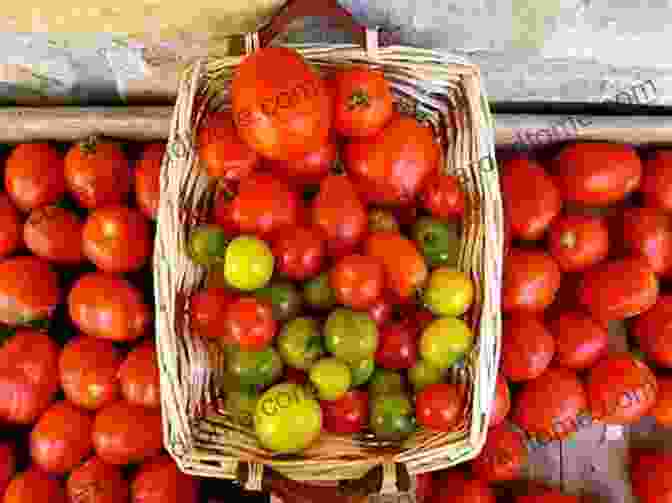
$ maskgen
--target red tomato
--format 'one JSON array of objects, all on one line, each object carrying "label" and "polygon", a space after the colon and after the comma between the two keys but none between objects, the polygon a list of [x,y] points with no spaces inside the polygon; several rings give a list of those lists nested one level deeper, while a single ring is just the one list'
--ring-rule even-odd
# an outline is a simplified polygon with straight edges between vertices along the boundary
[{"label": "red tomato", "polygon": [[119,351],[112,342],[83,335],[81,335],[68,341],[59,358],[60,379],[66,398],[77,406],[90,410],[95,410],[116,400],[119,395],[120,387],[117,375],[123,360]]},{"label": "red tomato", "polygon": [[70,471],[86,459],[92,448],[91,437],[93,422],[89,414],[67,402],[57,402],[44,413],[30,434],[30,454],[34,463],[47,472],[58,474],[64,474]]},{"label": "red tomato", "polygon": [[214,178],[229,180],[240,180],[249,175],[259,164],[259,155],[243,141],[239,136],[230,111],[217,111],[207,114],[198,131],[198,148],[199,156],[205,163],[209,175]]},{"label": "red tomato", "polygon": [[672,326],[672,296],[668,295],[660,296],[652,308],[635,319],[632,328],[632,333],[637,341],[641,350],[656,364],[666,368],[672,368],[672,346],[666,336]]},{"label": "red tomato", "polygon": [[60,264],[77,264],[85,260],[82,245],[83,222],[74,212],[57,206],[45,206],[33,210],[25,223],[23,230],[23,238],[28,249],[34,254],[46,260]]},{"label": "red tomato", "polygon": [[0,443],[0,495],[3,495],[8,485],[14,476],[16,471],[16,459],[13,446],[7,443]]},{"label": "red tomato", "polygon": [[389,322],[392,318],[395,309],[394,302],[391,295],[385,290],[380,297],[378,297],[368,309],[367,312],[371,318],[376,324],[379,327]]},{"label": "red tomato", "polygon": [[626,353],[609,355],[599,362],[590,372],[586,385],[592,416],[596,420],[609,424],[633,424],[650,412],[656,401],[657,387],[656,378],[646,364]]},{"label": "red tomato", "polygon": [[422,203],[425,209],[432,215],[437,218],[444,219],[451,219],[460,218],[464,215],[465,207],[465,195],[457,178],[453,176],[437,174],[429,179],[422,192]]},{"label": "red tomato", "polygon": [[656,402],[650,413],[652,417],[654,417],[658,425],[665,428],[672,426],[672,377],[659,375],[656,378],[658,389],[656,397]]},{"label": "red tomato", "polygon": [[327,401],[325,400],[320,402],[323,416],[323,428],[330,433],[348,434],[360,433],[368,426],[369,406],[368,393],[360,390],[350,390],[336,401]]},{"label": "red tomato", "polygon": [[174,461],[167,455],[160,455],[143,463],[136,474],[131,486],[132,501],[139,503],[197,503],[199,499],[199,482],[196,478],[181,472]]},{"label": "red tomato", "polygon": [[630,479],[632,483],[633,494],[637,497],[640,503],[669,503],[672,499],[672,473],[670,473],[670,467],[672,467],[672,453],[653,449],[638,449],[632,452],[630,470]]},{"label": "red tomato", "polygon": [[551,254],[559,266],[561,270],[568,272],[579,272],[595,265],[607,258],[609,251],[609,236],[608,227],[603,218],[585,215],[570,215],[557,218],[550,226],[548,238],[548,247]]},{"label": "red tomato", "polygon": [[496,503],[496,498],[493,491],[486,482],[468,475],[460,470],[450,469],[440,474],[440,479],[435,482],[431,503]]},{"label": "red tomato", "polygon": [[271,173],[254,173],[241,181],[237,195],[232,203],[231,216],[236,225],[243,233],[258,234],[265,238],[269,237],[274,233],[282,228],[296,224],[299,201],[297,194],[284,182],[276,178]]},{"label": "red tomato", "polygon": [[416,293],[418,288],[424,285],[428,276],[428,270],[423,257],[414,243],[397,232],[383,231],[370,234],[365,243],[365,251],[367,255],[377,259],[383,264],[387,286],[402,299],[408,299]]},{"label": "red tomato", "polygon": [[672,221],[669,216],[662,211],[654,208],[630,208],[622,210],[622,243],[627,255],[643,258],[656,274],[666,274],[672,266]]},{"label": "red tomato", "polygon": [[162,428],[160,411],[155,410],[122,401],[118,401],[105,407],[98,412],[94,421],[92,438],[95,451],[100,458],[107,463],[115,465],[122,465],[139,463],[159,453],[162,447]]},{"label": "red tomato", "polygon": [[659,208],[668,211],[672,211],[672,174],[670,170],[670,165],[672,165],[672,151],[668,150],[658,150],[653,157],[645,162],[645,167],[641,190],[644,196],[644,203],[646,207]]},{"label": "red tomato", "polygon": [[34,423],[49,406],[53,398],[53,393],[48,393],[46,389],[37,385],[26,375],[15,369],[4,368],[0,367],[0,420],[10,424],[28,425]]},{"label": "red tomato", "polygon": [[416,417],[418,425],[433,430],[445,432],[450,432],[455,429],[459,421],[460,415],[463,411],[464,400],[463,393],[457,385],[446,383],[430,384],[417,394],[415,403]]},{"label": "red tomato", "polygon": [[638,189],[641,183],[643,171],[642,162],[633,148],[627,145],[594,142],[592,143],[575,143],[564,147],[554,161],[555,168],[558,176],[558,182],[565,200],[592,206],[605,206],[623,200],[631,193]]},{"label": "red tomato", "polygon": [[642,314],[652,307],[657,300],[659,289],[658,281],[654,272],[647,263],[640,259],[634,258],[627,258],[606,262],[586,272],[579,287],[578,296],[581,302],[589,311],[596,320],[601,321],[621,320]]},{"label": "red tomato", "polygon": [[554,488],[541,488],[534,491],[530,494],[516,496],[515,503],[580,503],[583,501],[586,503],[585,499],[583,500],[577,496],[564,494],[559,490]]},{"label": "red tomato", "polygon": [[383,368],[396,370],[412,368],[416,364],[418,351],[417,344],[417,335],[408,323],[400,322],[396,322],[382,327],[379,332],[378,344],[375,356],[375,361],[377,365]]},{"label": "red tomato", "polygon": [[332,167],[338,158],[338,146],[334,139],[330,139],[317,150],[295,160],[279,161],[266,160],[264,165],[276,174],[291,181],[292,184],[300,188],[307,185],[318,184],[329,174]]},{"label": "red tomato", "polygon": [[506,425],[500,425],[489,429],[486,442],[481,452],[471,463],[472,472],[479,478],[490,483],[516,480],[522,477],[524,465],[527,461],[527,451],[524,435]]},{"label": "red tomato", "polygon": [[45,333],[30,329],[18,329],[0,348],[0,368],[13,369],[24,374],[32,382],[38,386],[46,389],[47,394],[52,394],[56,392],[59,386],[58,382],[59,370],[58,363],[60,347]]},{"label": "red tomato", "polygon": [[66,503],[66,496],[65,492],[57,478],[51,476],[44,472],[36,466],[32,466],[28,470],[17,475],[10,483],[4,495],[3,503],[30,503],[35,502]]},{"label": "red tomato", "polygon": [[243,297],[228,305],[226,309],[223,330],[225,341],[241,345],[241,349],[252,351],[260,351],[270,344],[277,330],[277,324],[273,317],[272,307],[271,306],[252,297]]},{"label": "red tomato", "polygon": [[339,303],[357,310],[368,310],[378,298],[382,295],[385,277],[385,272],[380,261],[372,257],[356,254],[341,258],[329,272],[329,283],[334,292],[336,298]]},{"label": "red tomato", "polygon": [[119,377],[121,384],[121,389],[124,397],[129,403],[154,408],[160,408],[160,377],[155,343],[149,340],[137,346],[128,354],[119,371]]},{"label": "red tomato", "polygon": [[15,207],[10,199],[4,194],[0,194],[0,258],[6,257],[12,254],[20,248],[22,244],[22,222],[19,212]]},{"label": "red tomato", "polygon": [[489,425],[491,427],[501,424],[508,415],[511,408],[511,393],[506,378],[499,372],[497,379],[494,400],[491,413]]},{"label": "red tomato", "polygon": [[608,349],[609,337],[608,330],[586,314],[576,311],[570,311],[562,314],[550,322],[548,327],[556,342],[556,361],[562,366],[579,371],[591,368],[605,355]]},{"label": "red tomato", "polygon": [[234,217],[234,208],[233,203],[235,196],[231,193],[225,191],[221,191],[216,195],[212,210],[212,218],[215,224],[219,225],[223,228],[225,233],[230,236],[235,236],[241,233],[241,231]]},{"label": "red tomato", "polygon": [[352,68],[336,72],[333,77],[334,107],[334,122],[333,126],[338,133],[347,137],[362,137],[371,136],[379,132],[392,117],[394,112],[393,103],[394,99],[390,87],[381,71],[364,68]]},{"label": "red tomato", "polygon": [[[6,259],[0,262],[0,322],[13,326],[49,318],[61,300],[61,294],[57,274],[46,261],[36,257],[23,256]],[[30,284],[30,288],[25,287]]]},{"label": "red tomato", "polygon": [[374,136],[352,140],[344,147],[344,161],[347,171],[358,190],[371,203],[400,206],[408,205],[418,196],[429,178],[438,171],[441,155],[440,144],[435,140],[432,128],[421,125],[415,118],[398,115],[389,121],[383,130]]},{"label": "red tomato", "polygon": [[166,146],[164,142],[146,143],[141,157],[135,167],[134,177],[135,181],[135,197],[138,208],[148,219],[156,220],[160,198],[160,176],[162,160],[165,154]]},{"label": "red tomato", "polygon": [[[119,277],[103,273],[89,273],[80,277],[72,288],[68,297],[68,308],[70,317],[76,326],[84,333],[91,336],[118,341],[132,341],[144,335],[149,326],[151,319],[149,308],[143,299],[140,291],[129,282]],[[114,295],[109,294],[114,291]]]},{"label": "red tomato", "polygon": [[503,311],[517,311],[540,312],[550,306],[553,302],[560,286],[561,273],[557,264],[549,254],[540,250],[528,250],[517,248],[512,248],[505,260],[503,277],[502,300]]},{"label": "red tomato", "polygon": [[65,157],[65,178],[67,189],[81,207],[90,209],[99,208],[103,206],[121,204],[125,202],[131,188],[132,175],[129,163],[119,145],[115,143],[106,141],[89,140],[72,146]]},{"label": "red tomato", "polygon": [[4,181],[7,193],[17,207],[26,212],[39,207],[55,203],[65,194],[64,166],[63,159],[55,148],[46,143],[24,143],[17,146],[11,153],[5,163]]},{"label": "red tomato", "polygon": [[416,482],[415,495],[417,503],[429,503],[430,499],[434,493],[433,488],[434,488],[434,484],[432,472],[424,472],[426,473],[416,474]]},{"label": "red tomato", "polygon": [[236,300],[236,295],[229,291],[223,288],[212,287],[198,291],[191,295],[189,313],[190,311],[191,330],[198,335],[210,338],[216,338],[222,336],[222,328],[225,322],[225,315],[227,306]]},{"label": "red tomato", "polygon": [[364,238],[368,228],[368,216],[364,205],[359,198],[351,181],[345,176],[329,175],[321,182],[319,192],[312,202],[311,212],[313,224],[324,232],[327,240],[328,253],[332,256],[340,257],[350,254]]},{"label": "red tomato", "polygon": [[304,280],[318,274],[321,270],[326,252],[326,244],[320,232],[314,228],[302,226],[293,226],[295,227],[284,228],[273,241],[272,250],[276,260],[276,270],[293,280]]},{"label": "red tomato", "polygon": [[152,253],[152,240],[148,221],[140,211],[123,206],[108,206],[96,210],[90,214],[83,228],[82,241],[83,251],[87,258],[104,272],[119,273],[137,271],[145,265]]},{"label": "red tomato", "polygon": [[73,503],[129,503],[129,485],[118,467],[108,464],[98,457],[94,456],[73,471],[68,478],[66,488],[69,500]]},{"label": "red tomato", "polygon": [[537,240],[541,238],[553,220],[561,212],[562,202],[560,192],[552,178],[546,172],[540,164],[535,161],[524,158],[516,158],[505,162],[502,171],[502,195],[505,208],[505,214],[510,221],[512,237],[527,240]]},{"label": "red tomato", "polygon": [[501,356],[501,370],[509,380],[516,382],[537,379],[548,367],[553,358],[555,351],[555,342],[551,334],[537,318],[528,314],[514,314],[503,321]]}]

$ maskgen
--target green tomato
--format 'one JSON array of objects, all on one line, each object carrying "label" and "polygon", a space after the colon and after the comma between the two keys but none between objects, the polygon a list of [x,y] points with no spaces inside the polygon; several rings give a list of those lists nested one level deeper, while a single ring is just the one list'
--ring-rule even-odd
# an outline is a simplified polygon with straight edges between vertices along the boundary
[{"label": "green tomato", "polygon": [[315,363],[310,370],[309,375],[310,380],[317,390],[319,399],[332,401],[340,398],[349,390],[351,383],[351,375],[350,368],[343,362],[336,358],[331,357],[322,359]]},{"label": "green tomato", "polygon": [[300,313],[302,305],[302,299],[298,290],[294,284],[287,281],[279,281],[277,282],[272,282],[267,286],[255,291],[254,294],[258,299],[267,302],[272,306],[274,319],[281,322],[293,319]]},{"label": "green tomato", "polygon": [[427,288],[424,293],[424,302],[428,308],[438,316],[461,316],[470,308],[474,298],[474,288],[472,280],[465,273],[453,268],[443,267],[436,269],[431,273]]},{"label": "green tomato", "polygon": [[325,339],[325,346],[330,353],[346,362],[351,363],[357,362],[363,359],[373,358],[378,344],[378,331],[375,323],[367,313],[359,312],[344,308],[336,308],[328,317],[324,327]]},{"label": "green tomato", "polygon": [[419,350],[420,356],[429,364],[443,371],[447,369],[460,359],[471,349],[473,342],[473,333],[466,323],[462,319],[451,317],[443,317],[435,320],[426,327],[420,339]]},{"label": "green tomato", "polygon": [[375,360],[372,358],[368,358],[350,364],[352,381],[351,386],[354,388],[367,383],[373,374],[375,369]]},{"label": "green tomato", "polygon": [[222,261],[223,262],[229,240],[222,227],[215,225],[201,225],[192,230],[189,239],[187,249],[189,257],[197,264],[205,266],[210,266]]},{"label": "green tomato", "polygon": [[407,395],[400,393],[376,396],[370,403],[370,427],[376,437],[382,440],[402,440],[406,438],[415,431],[416,427],[415,418],[411,402]]},{"label": "green tomato", "polygon": [[335,294],[329,283],[329,278],[327,273],[325,272],[305,282],[303,288],[303,296],[306,303],[313,308],[321,310],[327,310],[336,305],[336,299]]},{"label": "green tomato", "polygon": [[430,267],[435,267],[441,265],[447,265],[455,267],[458,261],[461,239],[458,224],[453,222],[448,223],[431,217],[422,217],[415,222],[412,231],[412,236],[425,258]]},{"label": "green tomato", "polygon": [[225,402],[225,409],[233,416],[236,423],[246,428],[254,428],[254,419],[256,406],[259,399],[259,395],[253,391],[243,390],[233,391],[227,394]]},{"label": "green tomato", "polygon": [[416,363],[412,368],[408,370],[408,378],[414,389],[417,392],[432,384],[436,384],[441,382],[444,376],[444,374],[441,369],[435,367],[424,360],[420,359]]},{"label": "green tomato", "polygon": [[256,406],[254,423],[256,435],[261,445],[271,451],[283,453],[295,453],[308,447],[320,436],[322,425],[322,413],[318,401],[314,398],[301,386],[291,383],[282,383],[272,387],[261,396]]},{"label": "green tomato", "polygon": [[397,372],[388,369],[376,368],[369,382],[369,392],[371,396],[375,396],[389,394],[405,393],[405,385],[404,380],[401,374]]},{"label": "green tomato", "polygon": [[257,386],[264,387],[268,386],[279,379],[283,372],[283,366],[282,361],[276,350],[272,347],[268,347],[261,351],[243,351],[237,348],[230,351],[227,356],[227,370],[238,382],[242,386]]},{"label": "green tomato", "polygon": [[270,248],[265,242],[253,236],[239,236],[231,241],[226,249],[224,261],[224,273],[226,281],[235,288],[245,291],[251,291],[264,287],[269,281],[273,273],[274,263],[274,258]]},{"label": "green tomato", "polygon": [[324,354],[323,343],[319,325],[317,321],[311,318],[305,317],[300,317],[286,323],[283,327],[277,341],[278,349],[281,357],[286,364],[297,369],[307,370]]}]

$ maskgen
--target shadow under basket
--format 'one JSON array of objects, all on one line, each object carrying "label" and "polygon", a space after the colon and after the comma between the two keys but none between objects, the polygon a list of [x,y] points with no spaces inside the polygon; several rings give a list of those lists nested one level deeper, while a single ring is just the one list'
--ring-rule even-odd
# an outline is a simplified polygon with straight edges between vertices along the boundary
[{"label": "shadow under basket", "polygon": [[[244,56],[201,60],[188,67],[181,81],[161,173],[161,197],[154,261],[156,300],[156,334],[161,376],[161,392],[165,446],[184,472],[204,477],[239,478],[249,489],[260,489],[265,470],[296,480],[323,480],[338,481],[359,479],[376,467],[380,484],[375,490],[392,495],[400,490],[400,472],[409,475],[446,468],[473,458],[483,447],[495,388],[500,347],[501,320],[500,303],[502,269],[503,216],[494,146],[494,127],[477,67],[461,58],[441,52],[400,46],[378,47],[375,36],[368,33],[366,48],[355,45],[291,45],[321,74],[362,64],[383,71],[402,110],[430,123],[443,150],[442,171],[459,176],[467,196],[467,208],[462,227],[462,239],[458,267],[470,275],[475,285],[475,301],[468,320],[476,338],[473,349],[449,377],[452,382],[464,383],[467,400],[459,426],[449,434],[420,429],[403,443],[381,442],[368,433],[351,436],[324,433],[312,447],[294,456],[277,456],[258,445],[253,429],[242,424],[216,404],[223,386],[224,354],[218,344],[192,334],[188,323],[189,297],[203,285],[207,270],[189,260],[185,249],[192,228],[206,221],[216,188],[200,164],[194,138],[200,121],[209,110],[229,107],[229,88],[234,71]],[[258,33],[245,36],[247,53],[258,49]]]}]

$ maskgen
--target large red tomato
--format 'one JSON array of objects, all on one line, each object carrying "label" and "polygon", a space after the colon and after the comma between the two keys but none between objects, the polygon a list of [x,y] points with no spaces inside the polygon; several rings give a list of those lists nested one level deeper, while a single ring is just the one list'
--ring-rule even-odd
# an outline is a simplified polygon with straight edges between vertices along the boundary
[{"label": "large red tomato", "polygon": [[13,446],[8,443],[0,443],[0,495],[4,494],[5,490],[15,474],[16,468],[16,459]]},{"label": "large red tomato", "polygon": [[471,476],[460,470],[455,469],[451,469],[440,474],[440,478],[436,481],[432,497],[428,503],[496,503],[496,497],[494,492],[485,481]]},{"label": "large red tomato", "polygon": [[645,449],[637,449],[632,452],[630,470],[630,477],[634,494],[640,503],[668,503],[672,502],[672,453],[666,452],[661,450]]},{"label": "large red tomato", "polygon": [[23,228],[23,239],[28,249],[34,254],[46,260],[60,264],[78,264],[84,260],[84,255],[82,247],[82,240],[83,222],[73,211],[52,205],[34,209],[30,214]]},{"label": "large red tomato", "polygon": [[134,177],[135,183],[135,197],[138,208],[149,219],[156,220],[160,198],[160,180],[161,164],[165,153],[166,147],[165,143],[161,142],[154,143],[149,143],[144,147],[142,155],[135,167]]},{"label": "large red tomato", "polygon": [[144,462],[136,473],[131,485],[131,498],[134,503],[198,503],[199,480],[180,471],[176,464],[169,456],[164,454]]},{"label": "large red tomato", "polygon": [[593,142],[595,143],[574,143],[563,148],[554,161],[554,165],[558,178],[559,184],[565,200],[593,206],[605,206],[624,199],[631,193],[638,189],[641,183],[643,171],[642,162],[633,148],[627,145]]},{"label": "large red tomato", "polygon": [[439,383],[426,386],[417,394],[415,404],[416,414],[416,418],[418,425],[434,430],[444,432],[451,432],[456,428],[459,421],[460,415],[463,411],[464,401],[464,397],[463,390],[457,385],[449,383]]},{"label": "large red tomato", "polygon": [[58,389],[58,361],[60,348],[46,333],[28,329],[20,329],[0,347],[0,367],[15,370],[23,374],[32,382],[41,388],[45,389],[48,394],[54,394]]},{"label": "large red tomato", "polygon": [[[14,326],[49,318],[61,300],[61,294],[57,274],[47,262],[36,257],[28,256],[20,256],[6,259],[0,263],[0,322]],[[30,284],[30,288],[25,287]]]},{"label": "large red tomato", "polygon": [[13,254],[22,244],[22,222],[19,212],[6,194],[0,194],[0,259]]},{"label": "large red tomato", "polygon": [[28,470],[17,475],[10,483],[4,495],[3,503],[26,503],[31,502],[67,503],[66,494],[58,479],[46,473],[42,470],[35,466],[31,466]]},{"label": "large red tomato", "polygon": [[340,399],[333,401],[320,401],[323,417],[323,426],[325,430],[333,433],[348,434],[352,434],[360,432],[368,425],[369,411],[369,399],[367,391],[355,390],[347,391]]},{"label": "large red tomato", "polygon": [[242,139],[256,151],[265,157],[280,160],[295,159],[317,150],[327,141],[332,119],[332,103],[323,80],[295,50],[279,47],[271,47],[256,51],[246,57],[236,70],[231,86],[232,106],[235,124]]},{"label": "large red tomato", "polygon": [[129,353],[119,369],[119,377],[124,398],[130,403],[152,408],[160,408],[160,379],[156,348],[154,341],[149,340],[137,346]]},{"label": "large red tomato", "polygon": [[588,315],[578,311],[569,311],[561,314],[549,323],[549,329],[555,338],[556,360],[559,365],[579,371],[593,367],[606,353],[608,349],[609,337],[608,330],[600,324],[596,322]]},{"label": "large red tomato", "polygon": [[644,260],[636,258],[627,258],[605,262],[586,272],[579,287],[578,298],[596,320],[603,322],[614,320],[621,320],[642,314],[651,308],[656,302],[659,291],[658,281],[653,270]]},{"label": "large red tomato", "polygon": [[25,374],[14,369],[0,367],[0,420],[6,423],[13,424],[26,425],[34,423],[49,406],[53,399],[53,394],[44,388],[37,385]]},{"label": "large red tomato", "polygon": [[551,334],[542,323],[535,316],[527,314],[513,314],[504,320],[502,333],[501,366],[502,372],[509,380],[516,382],[536,379],[547,369],[555,353],[555,342]]},{"label": "large red tomato", "polygon": [[653,208],[629,208],[622,211],[621,232],[621,242],[627,254],[641,258],[646,261],[656,274],[666,274],[672,266],[672,218],[662,210]]},{"label": "large red tomato", "polygon": [[329,174],[331,169],[338,158],[338,145],[334,139],[330,139],[317,150],[309,153],[299,158],[292,160],[281,161],[265,160],[263,165],[268,168],[274,173],[290,181],[294,186],[303,187],[307,185],[318,184]]},{"label": "large red tomato", "polygon": [[514,430],[508,425],[500,425],[489,429],[486,442],[481,452],[471,463],[471,467],[474,474],[484,481],[493,482],[499,482],[515,480],[521,478],[524,466],[527,461],[528,454],[523,434]]},{"label": "large red tomato", "polygon": [[548,237],[548,247],[551,254],[563,271],[570,272],[579,272],[595,265],[607,258],[609,251],[609,236],[608,227],[603,218],[585,215],[568,215],[556,219],[550,226]]},{"label": "large red tomato", "polygon": [[414,201],[431,175],[438,172],[441,155],[441,147],[435,139],[432,128],[421,125],[415,118],[398,115],[387,123],[382,131],[371,137],[353,140],[344,147],[344,160],[346,168],[358,190],[368,202],[389,205],[406,205]]},{"label": "large red tomato", "polygon": [[105,463],[100,457],[93,456],[82,465],[73,470],[67,480],[66,489],[69,500],[73,503],[127,503],[129,499],[129,484],[124,478],[120,469],[116,466]]},{"label": "large red tomato", "polygon": [[553,180],[538,162],[524,158],[515,158],[505,162],[502,168],[502,173],[501,185],[506,217],[510,220],[512,237],[527,240],[536,240],[541,238],[555,217],[560,213],[562,206],[562,201],[560,193]]},{"label": "large red tomato", "polygon": [[640,347],[649,358],[658,365],[668,368],[672,368],[672,346],[667,335],[672,328],[672,296],[668,295],[660,296],[652,308],[635,319],[634,322],[632,332]]},{"label": "large red tomato", "polygon": [[650,160],[645,161],[644,177],[642,182],[641,189],[644,196],[644,202],[647,207],[660,208],[667,211],[672,211],[672,169],[672,150],[657,150]]},{"label": "large red tomato", "polygon": [[552,304],[560,287],[561,273],[557,264],[549,254],[541,250],[512,248],[505,260],[503,280],[502,299],[502,306],[504,311],[516,311],[541,312]]}]

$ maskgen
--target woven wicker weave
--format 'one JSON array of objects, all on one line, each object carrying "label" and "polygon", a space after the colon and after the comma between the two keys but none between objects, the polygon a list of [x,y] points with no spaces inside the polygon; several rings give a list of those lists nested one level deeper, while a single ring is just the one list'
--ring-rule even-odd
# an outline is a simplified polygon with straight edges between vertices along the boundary
[{"label": "woven wicker weave", "polygon": [[[241,57],[202,60],[187,69],[181,82],[161,174],[161,198],[155,254],[156,332],[159,351],[165,446],[184,472],[207,477],[237,478],[239,461],[248,463],[248,487],[258,488],[263,465],[296,480],[339,480],[360,478],[373,467],[383,464],[386,477],[383,490],[387,489],[395,464],[403,464],[410,474],[436,470],[469,460],[479,452],[485,440],[496,379],[501,327],[500,302],[502,261],[503,221],[498,177],[494,155],[494,128],[477,67],[460,58],[435,51],[399,46],[377,48],[375,33],[369,32],[366,49],[353,45],[291,45],[320,72],[355,65],[367,65],[382,69],[402,107],[432,123],[444,149],[443,172],[460,176],[469,202],[464,221],[459,267],[471,275],[477,288],[471,323],[477,342],[463,365],[452,373],[451,380],[467,384],[468,403],[459,429],[451,433],[419,431],[402,444],[376,442],[370,434],[352,437],[323,434],[316,445],[292,458],[274,456],[259,446],[252,430],[241,426],[225,411],[215,406],[222,387],[223,353],[216,343],[191,335],[187,317],[189,296],[201,287],[207,271],[189,260],[184,247],[191,228],[205,219],[213,199],[214,187],[200,164],[194,145],[195,131],[207,110],[228,106],[228,86]],[[245,37],[247,52],[256,50],[259,38],[256,33]]]}]

